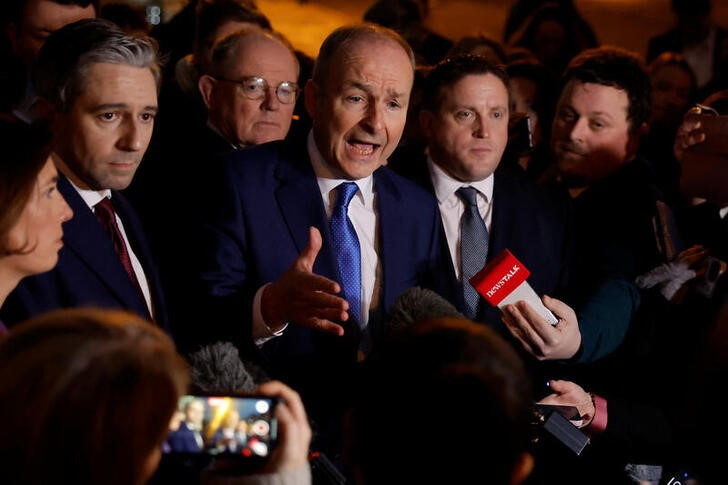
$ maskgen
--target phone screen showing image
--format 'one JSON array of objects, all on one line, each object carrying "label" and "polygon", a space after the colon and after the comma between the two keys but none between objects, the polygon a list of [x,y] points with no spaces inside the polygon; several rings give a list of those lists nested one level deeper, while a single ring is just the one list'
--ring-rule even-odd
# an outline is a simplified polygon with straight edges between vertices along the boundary
[{"label": "phone screen showing image", "polygon": [[277,423],[274,417],[275,399],[259,396],[213,396],[187,395],[180,398],[178,408],[171,421],[169,433],[163,445],[163,452],[175,454],[203,454],[211,456],[239,456],[251,458],[264,458],[269,456],[276,442],[277,432]]}]

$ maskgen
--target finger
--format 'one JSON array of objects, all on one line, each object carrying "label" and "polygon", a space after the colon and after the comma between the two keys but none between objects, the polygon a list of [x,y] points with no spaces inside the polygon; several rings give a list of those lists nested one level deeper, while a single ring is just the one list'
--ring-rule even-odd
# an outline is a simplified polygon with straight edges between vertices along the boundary
[{"label": "finger", "polygon": [[545,295],[542,297],[542,301],[548,310],[549,309],[560,320],[564,320],[570,318],[575,315],[573,309],[568,305],[560,300]]},{"label": "finger", "polygon": [[315,317],[311,317],[301,322],[301,325],[314,330],[323,332],[338,336],[344,336],[344,328],[340,325],[333,322],[329,320]]},{"label": "finger", "polygon": [[312,226],[309,229],[309,241],[297,260],[297,266],[303,271],[312,272],[315,260],[322,246],[322,238],[318,229]]},{"label": "finger", "polygon": [[341,311],[346,311],[350,308],[347,300],[341,297],[324,291],[316,290],[311,291],[307,286],[296,290],[291,296],[291,306],[298,311],[304,311],[308,308],[329,308]]},{"label": "finger", "polygon": [[284,401],[294,420],[301,425],[309,426],[307,416],[303,402],[300,396],[296,391],[280,381],[273,380],[265,383],[259,386],[258,391],[262,394],[270,396],[276,396]]},{"label": "finger", "polygon": [[554,333],[557,333],[553,326],[548,323],[544,317],[540,314],[526,301],[523,300],[516,303],[516,307],[519,311],[523,318],[528,323],[524,327],[527,337],[541,348],[547,343],[552,342],[555,338]]},{"label": "finger", "polygon": [[506,305],[504,309],[508,318],[503,319],[507,327],[515,338],[520,341],[524,348],[537,357],[542,356],[543,352],[540,346],[544,344],[539,337],[532,330],[528,322],[523,317],[515,305]]},{"label": "finger", "polygon": [[557,380],[549,380],[549,386],[555,393],[560,394],[568,393],[571,388],[569,381]]},{"label": "finger", "polygon": [[340,285],[335,281],[324,276],[309,272],[294,275],[296,276],[297,280],[292,282],[292,286],[296,289],[309,293],[318,292],[334,296],[339,294],[341,290]]}]

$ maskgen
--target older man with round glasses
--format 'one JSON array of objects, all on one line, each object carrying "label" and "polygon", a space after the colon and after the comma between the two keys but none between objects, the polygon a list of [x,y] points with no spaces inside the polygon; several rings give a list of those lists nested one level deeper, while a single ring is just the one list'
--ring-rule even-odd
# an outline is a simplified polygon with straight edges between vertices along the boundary
[{"label": "older man with round glasses", "polygon": [[200,78],[198,85],[204,101],[208,109],[208,126],[234,147],[245,147],[285,138],[289,130],[299,88],[295,81],[298,77],[299,67],[294,53],[282,38],[254,27],[249,27],[234,33],[219,40],[213,48],[211,71]]}]

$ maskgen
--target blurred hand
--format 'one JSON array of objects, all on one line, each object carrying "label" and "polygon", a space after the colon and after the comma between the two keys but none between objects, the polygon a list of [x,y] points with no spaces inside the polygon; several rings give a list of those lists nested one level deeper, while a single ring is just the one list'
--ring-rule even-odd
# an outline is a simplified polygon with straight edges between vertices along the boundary
[{"label": "blurred hand", "polygon": [[583,422],[580,427],[588,426],[593,420],[595,413],[595,407],[591,395],[574,382],[559,380],[550,380],[549,385],[553,393],[538,402],[544,404],[575,406],[583,420]]},{"label": "blurred hand", "polygon": [[275,332],[287,323],[295,324],[340,336],[344,334],[344,328],[331,320],[346,321],[348,318],[348,301],[336,295],[342,291],[338,283],[325,277],[313,273],[313,266],[322,244],[322,239],[319,230],[311,226],[309,230],[309,243],[292,265],[277,281],[265,287],[261,297],[261,310],[264,321]]},{"label": "blurred hand", "polygon": [[539,360],[569,359],[575,355],[581,346],[581,336],[576,316],[573,310],[566,304],[556,299],[543,295],[542,300],[544,304],[558,319],[557,325],[552,326],[525,301],[521,301],[504,307],[503,320],[510,332],[519,340],[526,350]]},{"label": "blurred hand", "polygon": [[685,116],[682,123],[677,130],[674,146],[674,154],[677,160],[681,163],[685,149],[698,143],[705,141],[706,137],[705,133],[700,130],[701,126],[700,121],[693,115],[700,113],[700,109],[694,106]]},{"label": "blurred hand", "polygon": [[312,433],[304,406],[298,393],[280,381],[271,381],[259,386],[257,392],[262,395],[278,397],[279,401],[276,407],[275,416],[278,422],[278,443],[263,469],[263,473],[275,473],[299,468],[308,462],[308,456]]}]

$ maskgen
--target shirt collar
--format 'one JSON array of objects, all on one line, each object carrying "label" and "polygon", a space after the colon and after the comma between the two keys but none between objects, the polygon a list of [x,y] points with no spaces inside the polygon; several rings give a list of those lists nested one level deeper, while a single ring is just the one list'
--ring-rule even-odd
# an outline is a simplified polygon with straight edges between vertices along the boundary
[{"label": "shirt collar", "polygon": [[105,198],[111,199],[112,194],[110,189],[106,189],[98,191],[93,190],[89,189],[82,189],[72,182],[70,178],[66,178],[72,186],[78,193],[87,205],[93,210],[95,205]]},{"label": "shirt collar", "polygon": [[449,175],[433,161],[428,154],[427,162],[431,178],[437,199],[440,204],[456,194],[455,193],[460,187],[467,186],[473,187],[483,195],[488,203],[492,202],[493,190],[493,182],[494,176],[491,174],[483,180],[468,182],[464,182],[457,180]]},{"label": "shirt collar", "polygon": [[352,180],[342,178],[338,178],[333,169],[324,159],[315,143],[313,136],[313,131],[311,130],[308,135],[307,142],[307,149],[315,175],[323,198],[327,201],[333,200],[330,195],[331,191],[344,182],[353,182],[357,184],[359,190],[355,196],[359,198],[366,209],[373,209],[373,176],[371,175],[360,179]]}]

